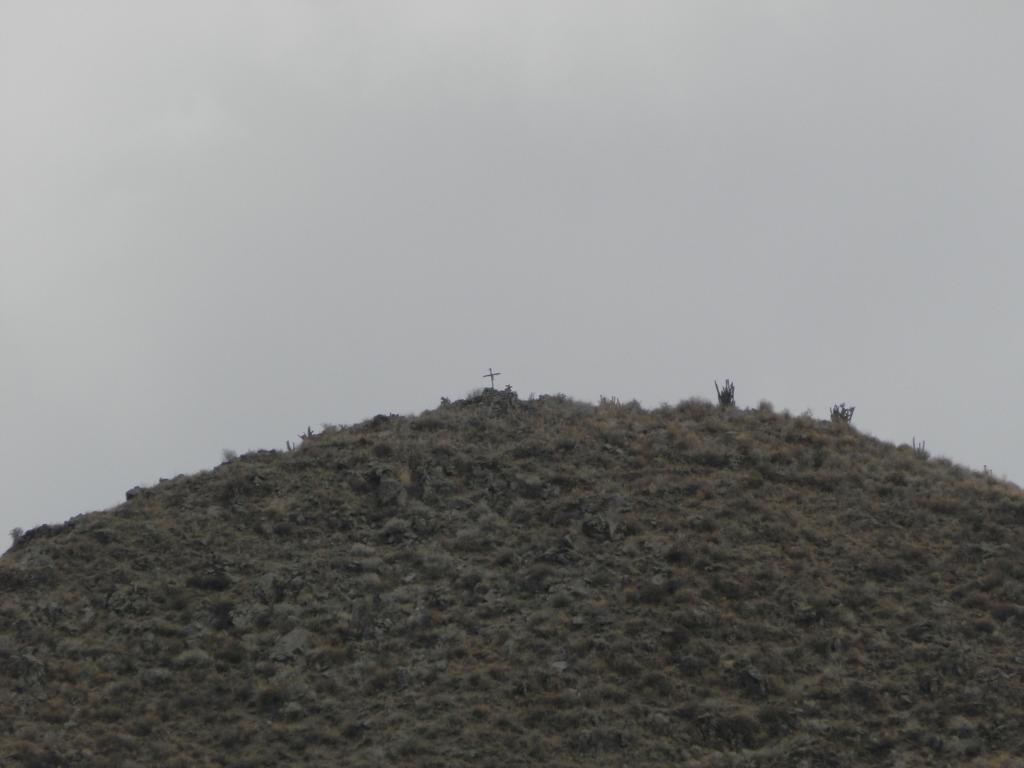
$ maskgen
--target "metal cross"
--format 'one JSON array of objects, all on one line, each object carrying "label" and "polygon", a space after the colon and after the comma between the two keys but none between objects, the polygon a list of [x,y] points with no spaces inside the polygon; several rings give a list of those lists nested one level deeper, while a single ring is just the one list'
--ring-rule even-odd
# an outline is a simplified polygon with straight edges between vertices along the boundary
[{"label": "metal cross", "polygon": [[482,377],[491,379],[491,389],[494,390],[494,381],[495,377],[502,375],[500,372],[493,372],[493,369],[489,367],[489,373]]}]

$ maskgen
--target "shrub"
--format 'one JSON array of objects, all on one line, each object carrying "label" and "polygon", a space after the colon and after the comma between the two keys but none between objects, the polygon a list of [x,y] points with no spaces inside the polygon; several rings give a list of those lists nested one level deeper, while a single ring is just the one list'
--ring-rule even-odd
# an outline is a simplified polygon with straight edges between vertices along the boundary
[{"label": "shrub", "polygon": [[24,533],[23,529],[20,527],[15,527],[10,531],[10,535],[12,540],[12,546],[17,545],[19,541],[22,537]]}]

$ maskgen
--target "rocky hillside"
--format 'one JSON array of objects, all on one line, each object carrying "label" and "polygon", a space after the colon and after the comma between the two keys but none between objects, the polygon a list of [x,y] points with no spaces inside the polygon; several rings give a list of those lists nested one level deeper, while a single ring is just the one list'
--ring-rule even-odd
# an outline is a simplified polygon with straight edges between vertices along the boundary
[{"label": "rocky hillside", "polygon": [[585,405],[559,396],[520,401],[513,393],[486,393],[412,417],[382,416],[352,427],[327,428],[289,452],[253,452],[206,472],[134,490],[119,507],[27,532],[0,561],[0,766],[593,766],[1007,766],[1024,764],[1024,494],[993,478],[858,434],[851,426],[759,410],[720,409],[699,401],[647,411],[634,404]]}]

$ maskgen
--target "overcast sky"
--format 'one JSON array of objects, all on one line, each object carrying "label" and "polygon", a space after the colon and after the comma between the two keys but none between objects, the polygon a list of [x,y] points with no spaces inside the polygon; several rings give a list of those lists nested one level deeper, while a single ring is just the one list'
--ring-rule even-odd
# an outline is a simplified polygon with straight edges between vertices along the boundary
[{"label": "overcast sky", "polygon": [[1024,482],[1021,346],[1024,215],[1023,3],[927,0],[734,2],[537,0],[139,2],[0,0],[0,521],[25,528],[117,504],[130,486],[215,466],[223,449],[278,448],[309,425],[356,422],[380,412],[417,412],[480,386],[489,365],[522,394],[561,392],[590,401],[607,394],[652,405],[713,394],[715,378],[736,380],[738,404],[826,414],[834,402],[854,403],[859,429],[898,443],[924,439],[933,453]]}]

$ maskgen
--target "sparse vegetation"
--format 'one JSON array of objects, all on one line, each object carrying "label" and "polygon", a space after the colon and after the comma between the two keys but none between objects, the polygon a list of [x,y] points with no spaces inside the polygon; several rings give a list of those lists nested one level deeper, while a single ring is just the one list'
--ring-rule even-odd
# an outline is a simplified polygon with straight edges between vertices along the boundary
[{"label": "sparse vegetation", "polygon": [[855,410],[855,406],[847,406],[845,402],[832,405],[830,413],[831,421],[837,423],[843,423],[847,424],[851,423]]},{"label": "sparse vegetation", "polygon": [[118,508],[27,531],[0,561],[0,763],[13,766],[515,765],[910,766],[1007,764],[1024,750],[1024,688],[1015,658],[1024,642],[1024,496],[1019,488],[941,460],[920,461],[918,442],[897,447],[808,416],[720,407],[698,399],[650,410],[609,398],[594,406],[555,395],[521,401],[512,391],[487,389],[415,417],[382,415],[350,427],[308,430],[296,451],[251,451],[210,471],[137,490]]}]

